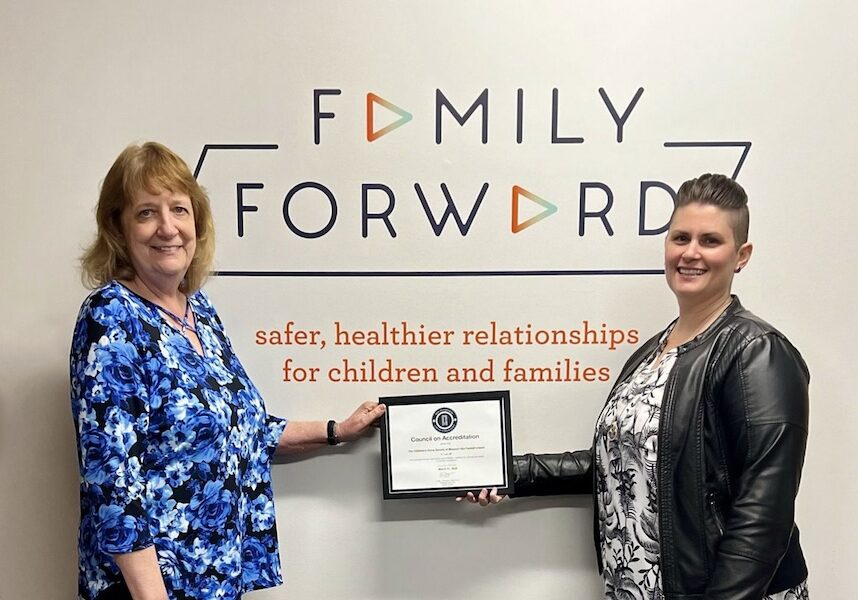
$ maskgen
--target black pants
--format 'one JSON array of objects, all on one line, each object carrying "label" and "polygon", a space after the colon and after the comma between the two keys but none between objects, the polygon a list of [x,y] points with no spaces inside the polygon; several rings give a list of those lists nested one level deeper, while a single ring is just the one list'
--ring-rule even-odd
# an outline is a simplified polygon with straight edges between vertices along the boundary
[{"label": "black pants", "polygon": [[[132,600],[132,597],[127,586],[124,581],[111,585],[95,598],[97,600]],[[239,600],[241,600],[241,596],[239,596]]]},{"label": "black pants", "polygon": [[127,586],[123,580],[110,586],[102,592],[96,597],[96,600],[132,600],[132,597]]}]

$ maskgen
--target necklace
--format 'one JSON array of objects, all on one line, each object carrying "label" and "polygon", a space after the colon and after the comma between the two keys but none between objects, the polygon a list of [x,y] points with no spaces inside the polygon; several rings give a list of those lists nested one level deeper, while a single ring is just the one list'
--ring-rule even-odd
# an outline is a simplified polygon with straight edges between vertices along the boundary
[{"label": "necklace", "polygon": [[[690,336],[686,335],[681,343],[671,343],[671,337],[676,330],[676,322],[668,335],[668,336],[658,352],[657,358],[655,362],[659,364],[667,353],[692,340],[708,329],[727,308],[732,302],[732,297],[729,297],[726,302],[722,303],[717,310],[713,311],[710,315],[706,317],[700,325],[694,329]],[[668,346],[670,346],[670,350],[667,350]]]},{"label": "necklace", "polygon": [[197,333],[196,329],[189,321],[189,317],[191,313],[190,304],[186,298],[186,306],[184,316],[180,317],[176,314],[169,310],[159,304],[156,304],[157,308],[168,316],[179,325],[181,326],[181,332],[184,336],[187,329],[195,334]]},{"label": "necklace", "polygon": [[147,289],[152,295],[155,295],[147,285],[143,284],[139,284],[134,280],[126,282],[122,282],[125,287],[130,290],[136,295],[153,306],[171,319],[181,327],[180,332],[185,336],[187,331],[197,334],[195,326],[190,323],[189,318],[191,314],[191,305],[186,295],[185,299],[185,309],[184,316],[180,317],[160,304],[160,303],[150,299],[145,295],[136,290],[139,288]]},{"label": "necklace", "polygon": [[728,297],[725,302],[721,303],[717,308],[706,316],[698,326],[694,329],[690,335],[685,336],[685,338],[681,345],[695,338],[709,328],[726,309],[732,303],[732,297]]}]

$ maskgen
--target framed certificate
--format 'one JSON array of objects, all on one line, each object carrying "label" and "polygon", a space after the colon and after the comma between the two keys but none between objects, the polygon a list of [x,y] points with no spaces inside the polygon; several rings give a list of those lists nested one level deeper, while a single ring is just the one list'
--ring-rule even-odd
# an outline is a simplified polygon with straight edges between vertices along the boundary
[{"label": "framed certificate", "polygon": [[447,496],[460,496],[467,492],[497,487],[499,495],[513,492],[509,391],[463,393],[386,397],[378,398],[387,407],[381,425],[381,447],[384,499]]}]

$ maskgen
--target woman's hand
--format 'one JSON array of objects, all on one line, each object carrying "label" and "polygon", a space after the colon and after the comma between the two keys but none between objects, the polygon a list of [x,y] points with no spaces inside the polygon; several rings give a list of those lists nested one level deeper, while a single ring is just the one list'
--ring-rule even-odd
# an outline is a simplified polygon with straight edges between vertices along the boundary
[{"label": "woman's hand", "polygon": [[468,492],[464,497],[457,497],[455,501],[460,502],[464,499],[471,503],[477,503],[481,506],[485,507],[491,504],[496,504],[502,501],[506,497],[503,495],[498,495],[496,486],[490,491],[485,488],[484,487],[478,495],[476,495],[472,492]]},{"label": "woman's hand", "polygon": [[[299,454],[321,449],[328,446],[327,428],[327,421],[289,421],[280,438],[276,452],[281,455],[288,454]],[[385,405],[370,401],[366,401],[359,406],[348,418],[334,426],[334,433],[338,441],[343,442],[353,441],[365,434],[370,427],[377,424],[378,419],[384,414]]]},{"label": "woman's hand", "polygon": [[348,418],[343,421],[336,424],[335,432],[339,441],[344,442],[348,442],[353,441],[364,435],[369,428],[373,426],[378,426],[378,422],[385,411],[385,405],[372,401],[366,401],[361,404]]},{"label": "woman's hand", "polygon": [[157,558],[155,546],[150,546],[143,549],[126,553],[112,555],[116,564],[120,570],[133,600],[168,600],[168,596]]}]

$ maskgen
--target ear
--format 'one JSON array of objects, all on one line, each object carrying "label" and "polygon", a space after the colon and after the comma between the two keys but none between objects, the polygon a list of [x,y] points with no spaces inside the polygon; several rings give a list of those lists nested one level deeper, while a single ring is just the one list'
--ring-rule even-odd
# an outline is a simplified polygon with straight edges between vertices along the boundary
[{"label": "ear", "polygon": [[741,269],[745,267],[749,261],[751,257],[753,250],[753,244],[750,242],[746,242],[740,247],[738,251],[738,255],[737,268]]}]

